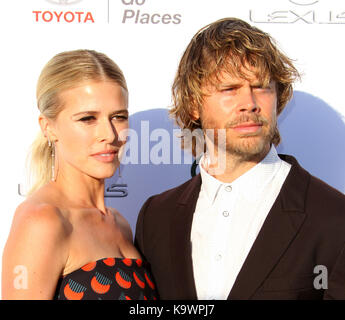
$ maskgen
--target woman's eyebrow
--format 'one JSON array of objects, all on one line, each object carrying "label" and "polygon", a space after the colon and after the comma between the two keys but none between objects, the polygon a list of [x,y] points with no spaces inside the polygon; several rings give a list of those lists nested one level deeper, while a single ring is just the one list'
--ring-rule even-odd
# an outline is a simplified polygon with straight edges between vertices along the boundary
[{"label": "woman's eyebrow", "polygon": [[89,110],[91,111],[85,111],[79,112],[75,114],[72,115],[75,116],[76,116],[84,114],[97,114],[100,112],[98,111],[93,111]]},{"label": "woman's eyebrow", "polygon": [[[100,111],[88,110],[80,112],[79,112],[75,114],[73,114],[73,118],[75,116],[87,114],[90,115],[95,115],[100,113]],[[109,113],[112,114],[124,113],[128,114],[128,110],[126,109],[120,109],[122,110],[117,110],[113,112]]]}]

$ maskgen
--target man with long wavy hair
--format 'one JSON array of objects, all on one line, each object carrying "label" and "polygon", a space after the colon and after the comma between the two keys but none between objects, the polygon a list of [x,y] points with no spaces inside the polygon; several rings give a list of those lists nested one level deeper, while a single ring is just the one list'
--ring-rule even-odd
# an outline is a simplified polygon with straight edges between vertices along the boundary
[{"label": "man with long wavy hair", "polygon": [[170,112],[182,130],[182,148],[191,148],[194,156],[199,157],[200,174],[180,186],[148,199],[139,214],[136,235],[136,244],[150,263],[161,299],[302,299],[345,298],[345,196],[304,170],[293,156],[278,155],[275,147],[281,142],[277,125],[277,118],[293,95],[292,85],[299,75],[291,60],[277,48],[274,40],[266,33],[239,19],[227,18],[217,21],[201,29],[193,38],[182,56],[173,86],[174,105]]}]

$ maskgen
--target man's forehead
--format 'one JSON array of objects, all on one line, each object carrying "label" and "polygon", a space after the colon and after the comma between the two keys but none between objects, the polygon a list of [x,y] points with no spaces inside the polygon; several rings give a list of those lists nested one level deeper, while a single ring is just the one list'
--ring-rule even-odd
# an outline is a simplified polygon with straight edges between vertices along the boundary
[{"label": "man's forehead", "polygon": [[259,74],[258,70],[256,70],[252,69],[252,70],[243,69],[239,72],[230,72],[226,70],[221,70],[218,74],[217,79],[219,83],[230,82],[242,82],[246,81],[253,82],[261,80],[259,76]]},{"label": "man's forehead", "polygon": [[257,69],[247,70],[245,69],[240,72],[230,72],[226,70],[223,70],[219,72],[214,76],[204,83],[204,88],[209,90],[213,88],[217,89],[220,88],[233,85],[239,85],[248,82],[254,85],[267,85],[273,81],[270,76],[265,74],[261,74]]}]

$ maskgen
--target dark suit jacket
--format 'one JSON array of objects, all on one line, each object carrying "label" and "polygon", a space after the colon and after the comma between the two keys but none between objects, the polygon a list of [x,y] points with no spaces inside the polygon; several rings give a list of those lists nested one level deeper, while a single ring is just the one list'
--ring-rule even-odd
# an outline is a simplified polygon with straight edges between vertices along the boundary
[{"label": "dark suit jacket", "polygon": [[[345,299],[345,196],[303,169],[293,157],[280,155],[281,158],[293,165],[273,206],[268,215],[246,259],[229,294],[228,299]],[[135,242],[141,253],[151,265],[153,275],[161,299],[197,299],[193,273],[190,236],[193,216],[201,185],[201,179],[198,175],[180,186],[148,199],[141,209],[138,217]],[[313,273],[316,265],[326,266],[328,273],[328,283],[320,282],[328,285],[328,289],[315,289],[314,280],[320,273]]]}]

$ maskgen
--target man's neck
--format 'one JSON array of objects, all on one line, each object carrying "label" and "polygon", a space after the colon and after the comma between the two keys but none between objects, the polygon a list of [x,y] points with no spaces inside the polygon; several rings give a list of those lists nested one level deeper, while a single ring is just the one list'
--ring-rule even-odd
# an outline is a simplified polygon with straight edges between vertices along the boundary
[{"label": "man's neck", "polygon": [[206,171],[215,178],[221,182],[230,183],[232,182],[255,166],[264,159],[270,150],[270,147],[265,150],[265,151],[258,155],[245,159],[242,156],[227,152],[222,153],[215,155],[208,155],[208,163],[201,164]]}]

